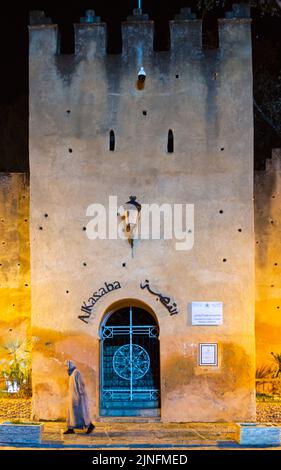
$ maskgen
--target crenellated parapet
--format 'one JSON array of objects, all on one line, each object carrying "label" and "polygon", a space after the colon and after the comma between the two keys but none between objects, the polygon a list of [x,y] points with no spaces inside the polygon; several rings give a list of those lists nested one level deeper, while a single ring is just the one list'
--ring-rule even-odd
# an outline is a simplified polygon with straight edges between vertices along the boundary
[{"label": "crenellated parapet", "polygon": [[[122,23],[122,57],[130,59],[138,57],[141,63],[143,57],[150,57],[154,52],[153,46],[154,40],[154,22],[150,20],[148,15],[143,13],[141,9],[135,9],[132,15],[128,16],[126,21]],[[170,50],[172,54],[176,54],[182,57],[186,55],[200,53],[202,46],[202,20],[197,18],[190,8],[182,8],[179,14],[175,15],[175,19],[170,21]],[[75,36],[75,54],[88,59],[105,56],[107,47],[107,25],[91,10],[86,10],[85,15],[80,18],[80,23],[74,24]],[[232,52],[247,45],[250,51],[251,42],[250,33],[251,26],[250,7],[246,4],[233,4],[233,10],[226,13],[225,18],[218,20],[219,30],[219,48],[224,52],[229,50]],[[46,17],[43,11],[35,11],[30,14],[30,55],[43,57],[60,53],[59,46],[60,42],[58,26],[52,23],[50,18]]]},{"label": "crenellated parapet", "polygon": [[[141,9],[133,9],[133,15],[127,16],[127,21],[122,23],[122,54],[127,57],[138,56],[143,55],[148,56],[153,52],[154,32],[154,22],[150,20],[148,14],[143,14]],[[138,59],[141,61],[141,58]]]},{"label": "crenellated parapet", "polygon": [[29,37],[29,52],[30,56],[40,56],[44,57],[57,54],[59,53],[59,34],[58,25],[52,23],[51,19],[45,16],[45,13],[42,11],[32,11],[30,14]]},{"label": "crenellated parapet", "polygon": [[105,23],[101,21],[101,18],[96,16],[94,10],[86,10],[85,17],[80,17],[80,23],[74,25],[75,37],[75,52],[77,55],[86,57],[88,59],[95,57],[101,57],[106,54],[107,34],[107,29]]},{"label": "crenellated parapet", "polygon": [[248,51],[251,52],[251,28],[250,5],[242,3],[240,4],[234,4],[231,11],[226,12],[224,19],[218,19],[219,27],[219,36],[220,48],[224,51],[232,51],[239,52],[240,49],[243,54],[244,46],[248,44]]},{"label": "crenellated parapet", "polygon": [[196,14],[192,13],[190,8],[182,8],[179,14],[175,15],[175,20],[170,21],[170,29],[171,51],[175,53],[176,52],[182,55],[188,54],[190,52],[200,51],[202,47],[202,20],[196,18]]}]

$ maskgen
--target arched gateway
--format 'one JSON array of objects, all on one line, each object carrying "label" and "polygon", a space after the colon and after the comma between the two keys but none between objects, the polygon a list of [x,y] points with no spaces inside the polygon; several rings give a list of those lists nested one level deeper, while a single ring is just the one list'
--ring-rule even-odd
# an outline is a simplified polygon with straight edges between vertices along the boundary
[{"label": "arched gateway", "polygon": [[126,306],[110,312],[106,317],[101,326],[101,342],[100,369],[101,373],[100,382],[100,416],[158,416],[160,411],[160,372],[159,349],[159,329],[157,321],[153,315],[144,308],[132,306]]}]

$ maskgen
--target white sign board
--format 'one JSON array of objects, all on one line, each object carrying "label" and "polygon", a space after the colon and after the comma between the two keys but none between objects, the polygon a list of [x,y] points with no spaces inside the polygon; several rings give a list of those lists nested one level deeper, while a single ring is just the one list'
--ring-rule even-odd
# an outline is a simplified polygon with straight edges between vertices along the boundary
[{"label": "white sign board", "polygon": [[212,366],[216,366],[218,365],[217,344],[218,343],[200,343],[199,346],[199,365],[203,366],[205,365]]},{"label": "white sign board", "polygon": [[223,302],[191,302],[191,309],[192,325],[223,325]]}]

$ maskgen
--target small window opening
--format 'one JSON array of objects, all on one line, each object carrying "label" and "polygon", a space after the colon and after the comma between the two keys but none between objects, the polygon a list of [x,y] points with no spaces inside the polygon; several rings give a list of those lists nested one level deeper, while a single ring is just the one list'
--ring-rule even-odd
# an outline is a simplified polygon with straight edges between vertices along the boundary
[{"label": "small window opening", "polygon": [[110,130],[109,141],[109,149],[110,151],[114,151],[115,149],[115,134],[113,130]]},{"label": "small window opening", "polygon": [[169,153],[173,153],[174,151],[174,138],[173,131],[170,129],[168,133],[167,151]]}]

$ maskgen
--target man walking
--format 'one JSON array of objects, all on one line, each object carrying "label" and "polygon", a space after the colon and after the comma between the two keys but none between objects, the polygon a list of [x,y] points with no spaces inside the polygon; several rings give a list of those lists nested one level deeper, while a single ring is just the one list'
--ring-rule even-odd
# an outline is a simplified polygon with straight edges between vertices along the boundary
[{"label": "man walking", "polygon": [[95,428],[90,419],[88,404],[88,400],[87,395],[85,389],[85,385],[80,373],[72,361],[67,361],[67,367],[69,378],[68,404],[68,408],[67,423],[68,428],[63,434],[74,434],[74,429],[76,428],[80,429],[87,428],[86,434],[90,434]]}]

